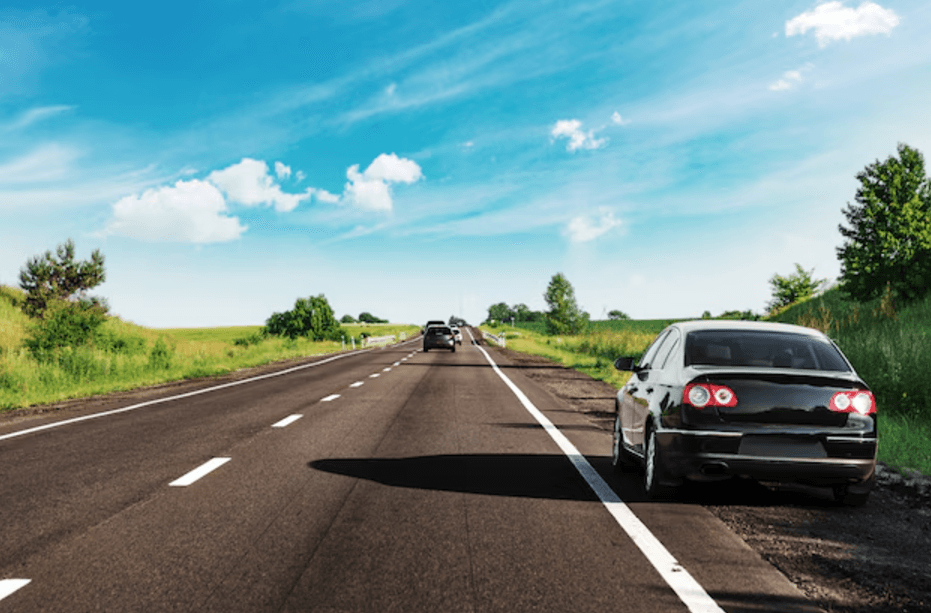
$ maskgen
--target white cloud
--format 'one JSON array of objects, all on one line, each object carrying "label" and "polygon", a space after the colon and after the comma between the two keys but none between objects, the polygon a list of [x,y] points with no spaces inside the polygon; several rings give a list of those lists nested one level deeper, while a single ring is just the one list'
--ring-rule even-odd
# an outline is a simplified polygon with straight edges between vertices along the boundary
[{"label": "white cloud", "polygon": [[386,89],[385,91],[388,96],[392,96],[395,94],[397,87],[396,83],[391,83]]},{"label": "white cloud", "polygon": [[626,125],[631,121],[623,119],[619,112],[616,111],[612,114],[611,119],[613,124],[621,126]]},{"label": "white cloud", "polygon": [[73,160],[78,157],[78,152],[71,148],[54,143],[41,146],[20,157],[0,165],[0,185],[24,184],[38,182],[46,182],[64,177],[70,172]]},{"label": "white cloud", "polygon": [[574,120],[558,120],[550,132],[553,139],[562,138],[569,138],[566,148],[568,152],[573,152],[579,149],[599,149],[607,144],[607,138],[596,139],[594,135],[594,130],[591,130],[586,133],[581,130],[581,121],[572,119]]},{"label": "white cloud", "polygon": [[295,179],[298,183],[303,181],[306,177],[306,174],[302,171],[298,170],[295,174]]},{"label": "white cloud", "polygon": [[175,185],[146,190],[141,194],[124,197],[113,205],[113,217],[101,234],[123,236],[147,242],[214,243],[238,239],[248,227],[240,225],[238,218],[226,216],[227,206],[222,194],[217,187],[205,181],[192,180],[188,181],[178,181]]},{"label": "white cloud", "polygon": [[579,216],[572,219],[567,226],[565,233],[569,237],[572,242],[589,242],[603,235],[612,229],[621,225],[621,221],[615,218],[612,211],[604,207],[599,209],[599,214],[597,219],[587,216]]},{"label": "white cloud", "polygon": [[221,189],[232,202],[248,206],[265,205],[273,205],[277,211],[284,212],[292,211],[303,201],[311,197],[309,193],[293,194],[283,193],[270,175],[268,165],[263,161],[245,158],[240,162],[220,171],[213,171],[206,179]]},{"label": "white cloud", "polygon": [[845,7],[841,1],[832,1],[819,4],[815,9],[803,13],[786,22],[785,33],[787,37],[806,33],[810,28],[814,31],[820,47],[825,47],[829,42],[843,39],[850,41],[854,37],[872,34],[890,34],[892,29],[899,24],[899,17],[890,9],[886,9],[872,2],[864,2],[856,9]]},{"label": "white cloud", "polygon": [[[348,182],[343,193],[342,202],[366,211],[392,211],[393,205],[390,183],[402,183],[411,184],[423,178],[422,170],[416,162],[392,154],[380,154],[363,173],[359,173],[359,165],[353,165],[347,171]],[[318,193],[317,197],[324,201],[328,201]]]},{"label": "white cloud", "polygon": [[332,194],[326,190],[314,188],[310,188],[308,191],[311,195],[319,201],[332,204],[340,203],[340,195]]},{"label": "white cloud", "polygon": [[292,171],[290,167],[286,165],[279,161],[276,161],[274,165],[276,174],[279,180],[282,180],[290,177]]},{"label": "white cloud", "polygon": [[814,68],[814,64],[806,63],[803,67],[797,70],[791,70],[784,72],[781,78],[769,85],[769,89],[773,91],[783,91],[793,89],[804,81],[804,74]]},{"label": "white cloud", "polygon": [[53,106],[49,106],[32,108],[23,113],[14,121],[4,126],[0,126],[0,130],[9,131],[21,129],[50,117],[72,110],[75,107],[64,105],[57,105]]}]

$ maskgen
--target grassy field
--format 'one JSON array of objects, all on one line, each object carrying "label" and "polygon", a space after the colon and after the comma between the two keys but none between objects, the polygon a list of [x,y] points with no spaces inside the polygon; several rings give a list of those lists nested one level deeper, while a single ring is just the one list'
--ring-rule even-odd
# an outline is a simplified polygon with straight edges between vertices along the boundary
[{"label": "grassy field", "polygon": [[[836,341],[855,368],[875,393],[879,410],[879,459],[900,471],[915,470],[931,476],[931,401],[923,390],[924,382],[931,370],[931,296],[920,302],[897,309],[886,298],[863,304],[847,300],[836,290],[830,290],[821,296],[793,306],[776,315],[772,320],[813,327],[824,331]],[[543,324],[520,324],[516,326],[483,327],[497,334],[505,333],[508,348],[549,358],[620,388],[630,375],[613,370],[613,360],[621,356],[640,356],[658,332],[674,320],[621,320],[617,321],[592,322],[590,333],[577,336],[553,337],[545,335]]]},{"label": "grassy field", "polygon": [[[337,352],[344,349],[341,342],[315,342],[304,339],[261,338],[258,326],[185,329],[148,329],[112,317],[105,322],[93,346],[62,350],[54,362],[37,363],[22,345],[31,324],[16,305],[23,295],[17,289],[0,286],[0,410],[4,410],[129,389],[171,381],[226,373],[245,368],[283,360]],[[344,330],[359,343],[363,332],[375,336],[405,333],[410,335],[420,330],[416,325],[343,325]],[[346,349],[352,348],[348,337]]]}]

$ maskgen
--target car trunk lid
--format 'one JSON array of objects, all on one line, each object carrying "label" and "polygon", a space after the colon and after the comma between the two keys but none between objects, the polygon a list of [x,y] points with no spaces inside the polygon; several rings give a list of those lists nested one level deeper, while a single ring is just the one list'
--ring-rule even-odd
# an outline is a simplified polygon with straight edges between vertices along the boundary
[{"label": "car trunk lid", "polygon": [[844,427],[847,423],[849,414],[830,410],[829,406],[832,396],[837,392],[866,388],[860,381],[828,375],[796,372],[720,372],[710,373],[694,378],[694,382],[726,386],[732,390],[737,400],[734,406],[713,406],[722,422],[782,425]]}]

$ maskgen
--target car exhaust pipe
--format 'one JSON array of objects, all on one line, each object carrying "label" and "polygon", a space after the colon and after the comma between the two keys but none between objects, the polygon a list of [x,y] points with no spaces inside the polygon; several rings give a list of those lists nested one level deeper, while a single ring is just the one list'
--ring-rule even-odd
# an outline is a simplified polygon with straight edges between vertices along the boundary
[{"label": "car exhaust pipe", "polygon": [[722,462],[712,462],[704,464],[700,467],[700,474],[707,476],[723,476],[728,474],[728,467],[726,463]]}]

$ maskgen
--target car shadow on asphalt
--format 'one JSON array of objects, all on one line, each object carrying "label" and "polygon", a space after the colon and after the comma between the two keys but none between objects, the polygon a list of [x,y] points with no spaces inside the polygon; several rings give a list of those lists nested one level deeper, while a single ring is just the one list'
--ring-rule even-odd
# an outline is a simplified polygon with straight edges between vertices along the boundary
[{"label": "car shadow on asphalt", "polygon": [[[316,470],[376,482],[387,486],[510,497],[597,502],[597,498],[564,454],[453,454],[394,458],[332,458],[313,461],[307,465]],[[750,479],[737,479],[706,483],[685,483],[672,498],[661,501],[672,504],[731,506],[770,506],[837,507],[828,490],[798,486],[769,486]],[[620,473],[615,473],[609,457],[597,456],[586,458],[624,503],[649,502],[643,487],[641,470],[631,467]]]},{"label": "car shadow on asphalt", "polygon": [[[324,459],[311,462],[309,466],[316,470],[373,481],[388,486],[511,497],[598,502],[598,499],[566,457],[559,454],[456,454],[409,457],[405,458],[366,458]],[[621,478],[610,484],[624,501],[645,501],[642,487],[635,478]]]}]

